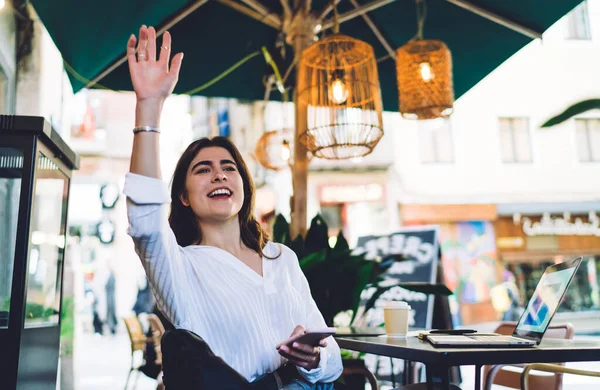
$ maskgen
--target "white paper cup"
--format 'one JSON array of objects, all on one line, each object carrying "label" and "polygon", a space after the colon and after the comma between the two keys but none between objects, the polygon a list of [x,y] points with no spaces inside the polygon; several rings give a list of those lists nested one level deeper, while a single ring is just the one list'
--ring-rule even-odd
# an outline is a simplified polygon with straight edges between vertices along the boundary
[{"label": "white paper cup", "polygon": [[394,337],[406,337],[408,330],[408,323],[409,313],[411,309],[407,302],[397,301],[389,301],[384,306],[384,322],[387,336]]}]

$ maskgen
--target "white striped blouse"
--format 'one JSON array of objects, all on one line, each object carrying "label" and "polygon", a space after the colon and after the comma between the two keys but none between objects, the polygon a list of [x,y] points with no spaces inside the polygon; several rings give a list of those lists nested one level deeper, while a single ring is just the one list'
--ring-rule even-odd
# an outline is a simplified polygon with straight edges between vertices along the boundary
[{"label": "white striped blouse", "polygon": [[[202,337],[216,354],[250,381],[277,368],[285,362],[274,346],[288,338],[295,327],[302,324],[307,329],[324,328],[326,324],[311,295],[307,281],[299,266],[298,258],[293,251],[281,244],[268,243],[263,250],[268,257],[280,256],[273,260],[262,258],[263,272],[262,277],[228,252],[215,247],[198,245],[179,246],[165,216],[170,198],[167,186],[162,180],[128,173],[125,181],[124,192],[127,197],[129,224],[128,233],[132,238],[149,280],[159,308],[175,327],[192,331]],[[341,375],[342,365],[339,347],[333,338],[329,336],[327,348],[321,348],[319,367],[311,370],[297,369],[308,382],[332,382]]]}]

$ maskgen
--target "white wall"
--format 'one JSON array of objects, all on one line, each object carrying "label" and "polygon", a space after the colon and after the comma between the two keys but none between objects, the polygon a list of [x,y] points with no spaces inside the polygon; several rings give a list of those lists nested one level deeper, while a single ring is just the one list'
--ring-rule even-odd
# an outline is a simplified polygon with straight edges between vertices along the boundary
[{"label": "white wall", "polygon": [[[399,202],[416,203],[457,203],[480,202],[484,203],[574,201],[597,200],[600,196],[600,163],[579,164],[577,155],[574,120],[545,130],[538,128],[543,122],[575,102],[592,97],[600,98],[600,0],[589,0],[589,7],[593,41],[565,41],[565,19],[559,22],[548,31],[543,40],[535,41],[517,53],[456,102],[452,121],[455,162],[450,164],[421,164],[418,153],[418,131],[416,123],[400,119],[400,115],[394,115],[387,127],[388,132],[393,129],[396,153],[395,172],[396,182],[395,191]],[[498,126],[498,117],[528,116],[532,132],[533,164],[507,164],[501,162]],[[586,117],[600,117],[600,112],[589,112]]]},{"label": "white wall", "polygon": [[[62,57],[44,26],[36,21],[34,28],[32,47],[32,52],[27,59],[27,66],[19,70],[19,77],[17,83],[16,114],[21,115],[41,116],[47,119],[64,139],[69,140],[70,118],[69,111],[73,96],[72,89],[64,68]],[[39,19],[31,7],[29,7],[32,19]]]},{"label": "white wall", "polygon": [[[15,85],[16,81],[15,77],[16,69],[16,37],[15,22],[13,13],[6,6],[2,9],[0,9],[0,70],[8,77],[8,101],[5,107],[0,107],[0,114],[14,114],[15,94]],[[0,93],[4,93],[4,91],[0,91]]]}]

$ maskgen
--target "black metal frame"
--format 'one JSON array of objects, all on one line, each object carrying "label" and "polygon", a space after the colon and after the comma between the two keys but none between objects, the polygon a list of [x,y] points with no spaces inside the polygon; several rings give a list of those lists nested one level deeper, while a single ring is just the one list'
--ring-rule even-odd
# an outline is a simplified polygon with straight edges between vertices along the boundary
[{"label": "black metal frame", "polygon": [[0,146],[20,149],[23,153],[23,161],[17,226],[9,312],[7,328],[0,329],[0,378],[2,378],[2,388],[12,389],[17,388],[48,388],[56,386],[58,356],[60,347],[59,341],[61,319],[65,246],[57,276],[60,280],[60,293],[59,318],[58,323],[33,327],[25,328],[25,316],[32,215],[34,210],[33,199],[38,174],[37,169],[38,157],[41,152],[56,165],[67,181],[66,205],[65,215],[61,217],[61,234],[66,234],[66,223],[70,193],[71,171],[79,167],[79,158],[51,127],[49,123],[40,117],[14,116],[0,115]]},{"label": "black metal frame", "polygon": [[21,188],[19,199],[18,219],[13,267],[12,284],[8,322],[8,328],[0,331],[0,345],[4,346],[0,361],[0,377],[3,377],[8,389],[16,388],[17,380],[18,359],[14,358],[19,356],[21,335],[24,325],[25,300],[23,299],[27,283],[27,263],[30,222],[30,207],[32,198],[33,172],[35,167],[36,141],[33,137],[25,138],[13,135],[4,138],[2,146],[17,148],[23,151],[23,160]]}]

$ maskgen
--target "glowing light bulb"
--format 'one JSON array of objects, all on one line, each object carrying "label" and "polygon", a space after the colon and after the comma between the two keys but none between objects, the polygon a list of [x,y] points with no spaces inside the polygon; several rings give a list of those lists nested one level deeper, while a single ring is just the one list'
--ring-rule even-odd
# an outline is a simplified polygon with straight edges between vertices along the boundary
[{"label": "glowing light bulb", "polygon": [[5,4],[5,0],[0,0],[0,9],[4,8]]},{"label": "glowing light bulb", "polygon": [[422,62],[424,63],[419,64],[421,76],[424,81],[427,82],[433,79],[434,77],[430,64],[426,62]]},{"label": "glowing light bulb", "polygon": [[329,96],[330,100],[337,104],[342,104],[347,101],[348,95],[348,90],[346,85],[343,80],[339,78],[335,78],[330,85],[329,92]]},{"label": "glowing light bulb", "polygon": [[283,141],[282,147],[281,150],[281,156],[280,156],[283,161],[289,161],[289,160],[291,156],[291,152],[289,144],[287,141]]}]

